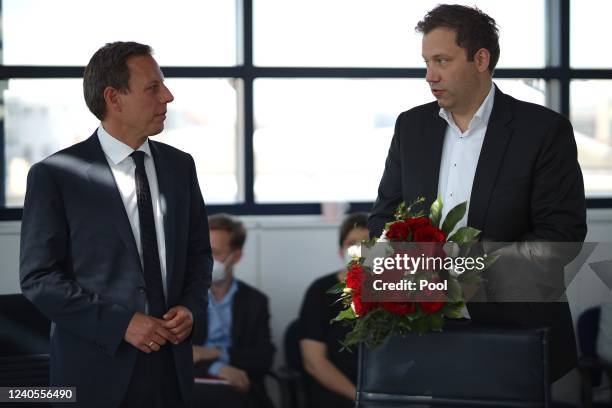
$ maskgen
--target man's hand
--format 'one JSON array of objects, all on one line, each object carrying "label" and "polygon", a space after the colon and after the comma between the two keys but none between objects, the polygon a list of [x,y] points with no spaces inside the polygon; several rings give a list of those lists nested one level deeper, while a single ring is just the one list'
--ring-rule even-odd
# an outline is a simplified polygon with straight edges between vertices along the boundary
[{"label": "man's hand", "polygon": [[243,392],[247,392],[250,386],[250,382],[248,376],[246,372],[230,365],[224,365],[220,370],[218,376],[223,379],[227,380],[231,386],[235,387],[238,391]]},{"label": "man's hand", "polygon": [[193,350],[193,360],[195,364],[202,361],[213,361],[219,358],[220,354],[220,350],[216,347],[198,346],[192,346]]},{"label": "man's hand", "polygon": [[176,341],[172,341],[175,345],[180,343],[186,339],[190,335],[193,325],[193,316],[190,310],[183,306],[178,305],[169,309],[167,313],[163,317],[164,320],[163,327],[168,330],[174,335],[176,336]]},{"label": "man's hand", "polygon": [[128,326],[124,336],[124,340],[138,349],[146,353],[159,350],[161,346],[165,345],[167,341],[178,342],[178,337],[168,329],[163,326],[166,322],[162,320],[137,312],[133,316]]}]

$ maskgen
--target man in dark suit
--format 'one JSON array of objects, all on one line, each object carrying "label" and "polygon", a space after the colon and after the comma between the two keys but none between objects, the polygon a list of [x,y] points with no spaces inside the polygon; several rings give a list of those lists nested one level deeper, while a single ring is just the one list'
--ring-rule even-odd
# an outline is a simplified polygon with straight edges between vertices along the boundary
[{"label": "man in dark suit", "polygon": [[269,318],[268,299],[265,294],[234,277],[234,266],[242,259],[243,249],[246,238],[246,230],[241,221],[227,214],[215,214],[209,218],[210,237],[214,261],[211,288],[209,292],[209,306],[206,318],[201,321],[205,330],[197,330],[198,335],[193,338],[193,356],[197,376],[215,376],[227,380],[230,386],[208,385],[196,385],[194,402],[200,407],[232,407],[269,408],[273,406],[265,389],[264,378],[271,368],[275,349],[271,341]]},{"label": "man in dark suit", "polygon": [[[443,198],[444,215],[457,204],[468,200],[468,216],[458,226],[468,225],[482,231],[481,240],[519,243],[517,253],[531,241],[559,241],[582,242],[586,234],[586,219],[584,187],[571,125],[567,119],[544,107],[520,101],[502,93],[492,82],[493,71],[499,57],[498,33],[494,20],[477,9],[455,5],[440,5],[428,13],[416,28],[423,34],[422,54],[427,66],[426,79],[437,101],[416,107],[403,113],[398,117],[375,204],[368,225],[372,235],[379,235],[385,223],[391,220],[396,207],[401,200],[409,203],[424,195],[429,206],[439,194]],[[558,379],[575,365],[576,351],[571,315],[567,303],[498,303],[469,303],[468,308],[471,318],[477,322],[526,326],[549,326],[551,330],[551,378]],[[557,280],[563,281],[563,271],[560,266],[557,270]]]},{"label": "man in dark suit", "polygon": [[172,147],[148,139],[163,130],[167,106],[173,99],[149,46],[131,42],[117,42],[105,45],[93,55],[84,73],[85,102],[102,124],[91,137],[53,155],[32,167],[29,173],[22,220],[20,277],[22,292],[53,322],[50,344],[50,378],[52,386],[75,386],[78,407],[144,407],[189,406],[193,385],[191,338],[193,324],[205,314],[212,262],[206,211],[191,156]]}]

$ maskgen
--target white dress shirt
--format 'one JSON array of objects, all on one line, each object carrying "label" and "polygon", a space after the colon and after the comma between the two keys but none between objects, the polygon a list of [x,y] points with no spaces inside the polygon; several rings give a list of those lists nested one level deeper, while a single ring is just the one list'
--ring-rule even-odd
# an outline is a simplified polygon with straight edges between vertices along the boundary
[{"label": "white dress shirt", "polygon": [[[142,249],[135,180],[135,173],[136,165],[130,155],[134,150],[108,133],[101,124],[97,131],[98,137],[102,148],[113,175],[128,217],[142,264]],[[164,294],[167,300],[166,263],[166,252],[162,205],[161,204],[156,171],[149,144],[147,139],[137,150],[145,152],[145,169],[150,188],[155,225]]]},{"label": "white dress shirt", "polygon": [[[456,124],[450,112],[445,109],[441,108],[439,114],[448,124],[445,134],[441,159],[438,189],[438,195],[443,199],[443,206],[442,219],[444,219],[450,210],[464,201],[468,201],[468,209],[476,168],[493,106],[495,89],[493,83],[488,94],[470,122],[466,131],[462,132]],[[466,216],[457,224],[456,229],[467,225],[467,211]]]}]

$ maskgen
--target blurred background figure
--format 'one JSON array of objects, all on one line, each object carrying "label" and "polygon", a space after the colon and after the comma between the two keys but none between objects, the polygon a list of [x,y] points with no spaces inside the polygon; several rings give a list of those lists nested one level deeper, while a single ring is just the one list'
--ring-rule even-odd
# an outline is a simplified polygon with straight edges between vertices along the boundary
[{"label": "blurred background figure", "polygon": [[242,259],[242,251],[246,238],[246,231],[241,221],[227,214],[217,214],[209,217],[211,245],[214,260],[207,318],[203,330],[195,330],[194,333],[204,333],[204,338],[193,338],[193,356],[197,377],[216,377],[226,380],[230,385],[209,385],[197,384],[194,399],[194,407],[243,407],[266,408],[273,406],[264,386],[263,378],[270,369],[275,349],[271,341],[269,322],[268,298],[262,292],[233,277],[234,266]]},{"label": "blurred background figure", "polygon": [[[342,351],[340,343],[348,331],[345,326],[338,324],[330,324],[330,320],[337,316],[343,305],[337,301],[338,295],[325,293],[337,283],[346,278],[346,269],[342,268],[314,281],[307,290],[302,305],[299,319],[300,331],[300,346],[305,371],[311,376],[307,385],[308,402],[311,407],[329,407],[340,408],[353,406],[356,393],[357,357],[356,352]],[[348,248],[368,238],[367,221],[367,214],[363,213],[349,214],[341,225],[339,235],[339,255],[346,265],[350,259],[347,253]]]}]

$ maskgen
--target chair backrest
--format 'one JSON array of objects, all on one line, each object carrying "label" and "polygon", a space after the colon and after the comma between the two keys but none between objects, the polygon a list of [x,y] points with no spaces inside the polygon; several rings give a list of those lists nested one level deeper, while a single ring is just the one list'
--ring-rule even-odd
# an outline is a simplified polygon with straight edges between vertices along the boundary
[{"label": "chair backrest", "polygon": [[[602,309],[598,306],[585,310],[579,317],[577,324],[577,333],[580,352],[582,357],[597,359],[598,358],[597,349],[597,338],[599,329],[601,310]],[[593,367],[591,370],[591,386],[600,386],[602,379],[602,370],[598,367]]]},{"label": "chair backrest", "polygon": [[10,295],[0,295],[0,357],[9,357],[26,355],[49,354],[50,321],[26,298],[21,294],[12,294]]},{"label": "chair backrest", "polygon": [[284,347],[286,366],[303,374],[304,370],[299,342],[300,338],[299,325],[299,320],[297,319],[291,322],[287,327],[284,338]]},{"label": "chair backrest", "polygon": [[548,329],[509,329],[480,327],[469,324],[461,326],[448,325],[443,332],[436,332],[423,335],[412,334],[404,337],[392,337],[377,349],[360,348],[357,390],[357,407],[362,408],[401,406],[490,407],[544,407],[550,404],[550,388],[548,374]]}]

